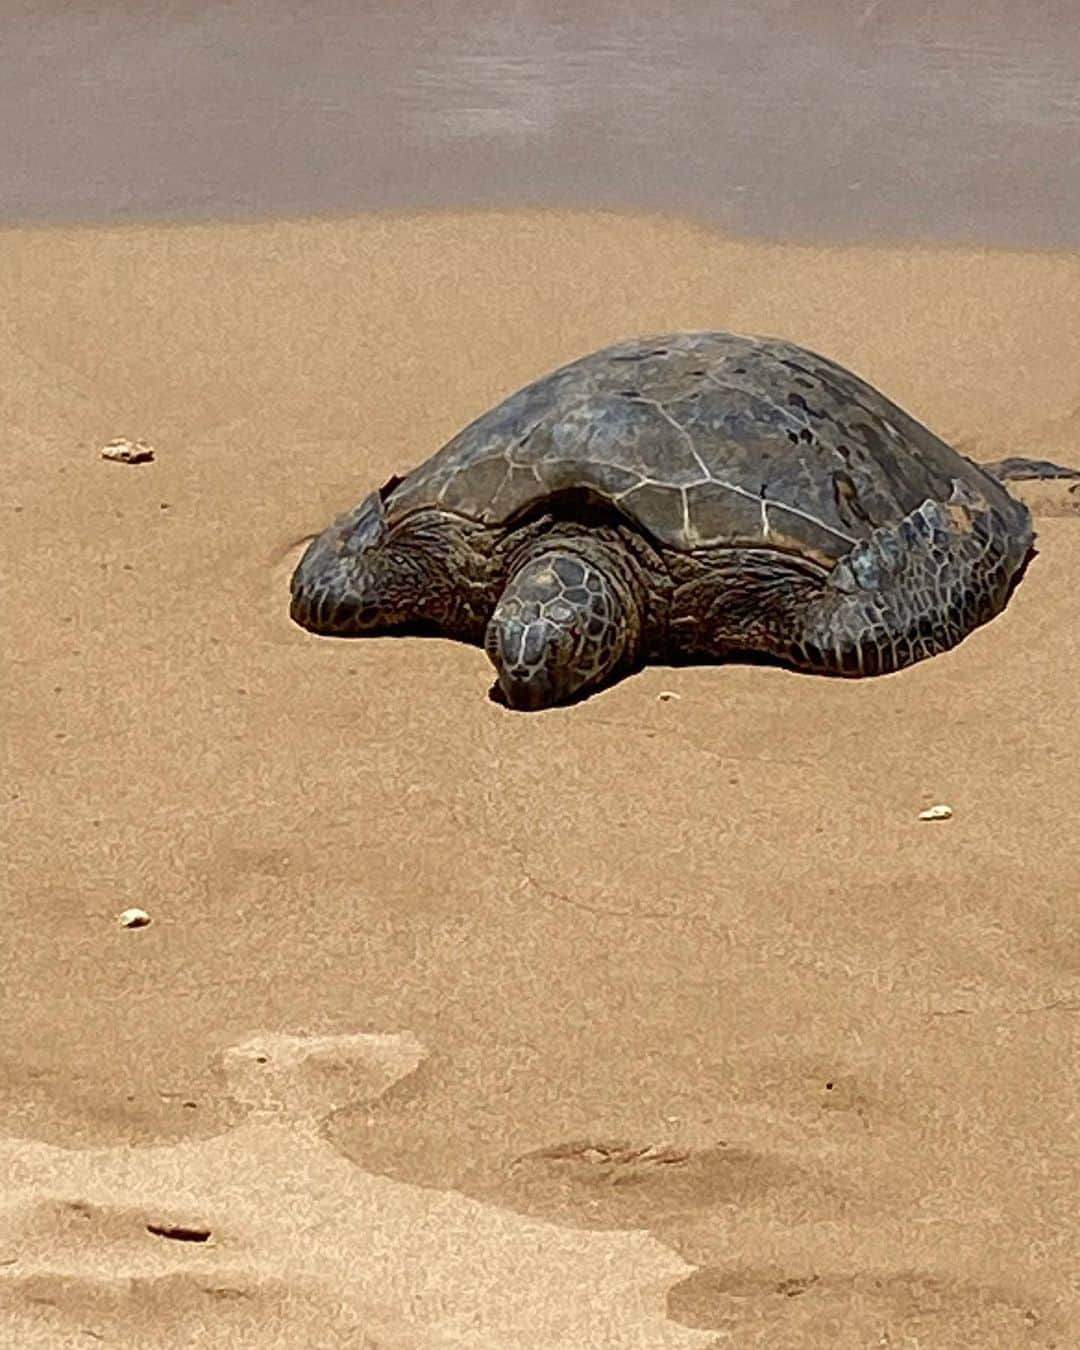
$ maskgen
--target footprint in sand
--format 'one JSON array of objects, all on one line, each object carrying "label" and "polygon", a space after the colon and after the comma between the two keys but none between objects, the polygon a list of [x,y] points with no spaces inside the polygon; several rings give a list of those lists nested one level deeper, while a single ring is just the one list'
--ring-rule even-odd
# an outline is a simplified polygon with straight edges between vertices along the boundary
[{"label": "footprint in sand", "polygon": [[72,1150],[24,1139],[0,1138],[0,1175],[5,1176],[3,1241],[0,1245],[0,1320],[11,1344],[26,1350],[102,1343],[133,1350],[149,1345],[171,1350],[212,1344],[254,1350],[527,1350],[573,1350],[602,1343],[607,1350],[702,1350],[712,1336],[669,1319],[664,1305],[669,1289],[693,1267],[644,1233],[587,1233],[529,1218],[453,1193],[364,1174],[322,1136],[327,1117],[344,1106],[374,1101],[421,1065],[427,1052],[413,1035],[296,1036],[267,1031],[224,1050],[217,1066],[247,1119],[217,1137],[158,1147]]},{"label": "footprint in sand", "polygon": [[264,1032],[225,1050],[220,1063],[231,1094],[240,1104],[256,1111],[277,1113],[298,1121],[320,1121],[341,1108],[379,1099],[390,1086],[413,1073],[427,1056],[422,1044],[410,1034],[315,1036],[306,1037]]},{"label": "footprint in sand", "polygon": [[669,1314],[689,1326],[721,1332],[725,1344],[766,1347],[770,1350],[802,1350],[806,1346],[828,1345],[831,1350],[865,1350],[869,1347],[920,1347],[924,1350],[970,1350],[974,1347],[1064,1347],[1057,1318],[1032,1304],[1020,1291],[968,1283],[913,1271],[826,1274],[759,1267],[703,1268],[675,1287],[668,1297]]},{"label": "footprint in sand", "polygon": [[213,1236],[213,1229],[196,1216],[175,1207],[167,1211],[130,1207],[97,1205],[84,1200],[49,1199],[26,1207],[10,1217],[5,1229],[5,1242],[25,1259],[35,1251],[55,1257],[61,1251],[82,1251],[89,1244],[99,1247],[127,1248],[132,1252],[148,1252],[163,1240],[205,1243]]},{"label": "footprint in sand", "polygon": [[54,1350],[102,1344],[122,1350],[141,1350],[150,1344],[157,1350],[191,1350],[209,1343],[235,1350],[304,1350],[316,1346],[321,1350],[423,1350],[435,1343],[417,1338],[404,1329],[366,1318],[317,1286],[305,1289],[297,1280],[267,1278],[254,1271],[220,1276],[187,1273],[102,1275],[30,1274],[5,1283],[2,1306],[4,1323],[20,1350]]},{"label": "footprint in sand", "polygon": [[792,1161],[766,1152],[721,1142],[705,1148],[688,1149],[662,1144],[577,1140],[533,1150],[513,1161],[499,1197],[516,1208],[578,1225],[608,1228],[655,1228],[672,1219],[727,1205],[750,1206],[799,1184],[803,1173]]}]

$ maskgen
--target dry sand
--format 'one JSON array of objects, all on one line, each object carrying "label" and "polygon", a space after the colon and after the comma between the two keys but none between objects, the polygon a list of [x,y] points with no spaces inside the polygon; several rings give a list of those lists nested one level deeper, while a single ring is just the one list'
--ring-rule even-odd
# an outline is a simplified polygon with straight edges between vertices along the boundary
[{"label": "dry sand", "polygon": [[[1080,1343],[1078,1123],[1080,500],[1063,485],[1032,488],[1041,550],[1005,613],[950,653],[885,680],[846,683],[745,668],[647,671],[574,708],[525,717],[493,705],[483,653],[436,640],[320,641],[289,625],[285,590],[299,539],[528,378],[610,339],[663,328],[722,327],[791,336],[850,364],[971,454],[1044,453],[1080,464],[1080,255],[954,249],[786,248],[728,241],[677,220],[547,213],[380,217],[275,225],[9,231],[0,236],[0,426],[3,436],[2,962],[0,973],[0,1342],[6,1347],[476,1347],[485,1350],[734,1347],[1067,1347]],[[114,435],[151,440],[155,462],[125,467],[98,454]],[[141,905],[152,924],[127,931],[115,916]],[[917,812],[942,800],[954,818],[924,825]]]}]

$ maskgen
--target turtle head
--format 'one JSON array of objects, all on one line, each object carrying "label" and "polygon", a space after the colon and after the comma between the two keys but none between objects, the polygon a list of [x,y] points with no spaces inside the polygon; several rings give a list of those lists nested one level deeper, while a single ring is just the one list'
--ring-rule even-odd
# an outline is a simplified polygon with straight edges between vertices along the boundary
[{"label": "turtle head", "polygon": [[354,509],[341,516],[310,542],[291,578],[291,619],[309,631],[327,635],[350,636],[398,627],[416,614],[416,569],[401,565],[400,551],[389,542],[390,531],[383,498],[395,482],[369,495]]}]

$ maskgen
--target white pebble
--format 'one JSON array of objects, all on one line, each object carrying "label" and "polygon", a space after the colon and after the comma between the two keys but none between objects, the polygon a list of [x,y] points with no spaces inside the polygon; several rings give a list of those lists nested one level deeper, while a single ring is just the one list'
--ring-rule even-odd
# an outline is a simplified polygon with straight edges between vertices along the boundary
[{"label": "white pebble", "polygon": [[136,928],[148,925],[151,921],[149,914],[145,910],[138,908],[129,908],[119,915],[119,923],[123,926],[129,928]]},{"label": "white pebble", "polygon": [[673,701],[681,699],[681,695],[674,691],[664,690],[657,695],[659,701]]},{"label": "white pebble", "polygon": [[107,443],[101,450],[102,458],[113,461],[134,464],[152,461],[155,456],[154,448],[144,441],[131,441],[125,438],[117,438]]},{"label": "white pebble", "polygon": [[946,804],[935,804],[921,811],[918,818],[923,821],[929,821],[946,820],[951,818],[953,814],[952,808]]}]

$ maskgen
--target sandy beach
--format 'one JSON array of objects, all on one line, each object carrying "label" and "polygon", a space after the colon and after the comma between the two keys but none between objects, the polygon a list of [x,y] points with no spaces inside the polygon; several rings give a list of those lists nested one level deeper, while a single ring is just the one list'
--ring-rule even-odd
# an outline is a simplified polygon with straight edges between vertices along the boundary
[{"label": "sandy beach", "polygon": [[[752,667],[645,671],[578,706],[527,717],[494,705],[483,652],[435,640],[321,641],[289,624],[286,586],[304,537],[527,379],[605,342],[644,331],[714,327],[787,335],[850,365],[973,457],[1035,452],[1080,465],[1080,254],[996,249],[784,246],[733,240],[673,217],[536,211],[369,215],[278,223],[10,229],[0,235],[0,423],[4,441],[2,853],[0,1344],[13,1347],[465,1347],[528,1350],[1071,1346],[1079,1319],[1077,1012],[1080,1008],[1077,665],[1080,660],[1080,498],[1064,484],[1019,485],[1035,510],[1039,552],[1004,614],[947,654],[885,679],[841,683]],[[114,436],[152,442],[154,462],[126,466],[100,457]],[[137,905],[153,922],[132,930],[116,918]],[[918,821],[938,801],[954,808],[950,821]]]}]

